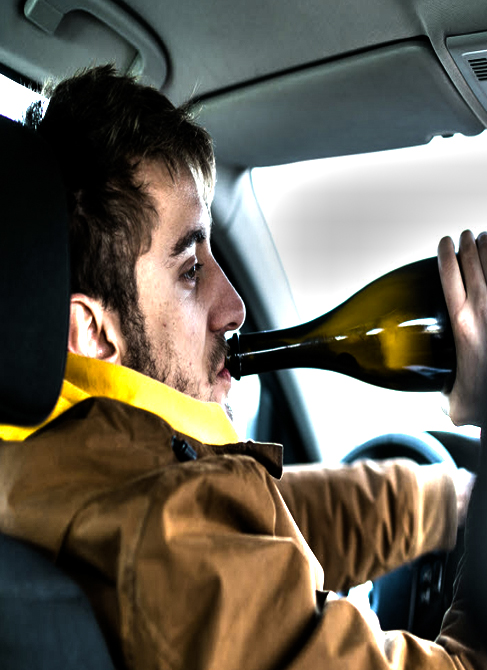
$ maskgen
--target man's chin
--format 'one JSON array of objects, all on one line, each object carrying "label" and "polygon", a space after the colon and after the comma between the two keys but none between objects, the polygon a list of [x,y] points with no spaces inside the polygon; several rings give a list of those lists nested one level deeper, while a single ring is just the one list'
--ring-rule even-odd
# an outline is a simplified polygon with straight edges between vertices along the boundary
[{"label": "man's chin", "polygon": [[230,420],[233,421],[233,411],[228,399],[229,391],[227,388],[223,388],[219,383],[216,387],[213,387],[208,401],[216,403],[220,405],[227,415]]}]

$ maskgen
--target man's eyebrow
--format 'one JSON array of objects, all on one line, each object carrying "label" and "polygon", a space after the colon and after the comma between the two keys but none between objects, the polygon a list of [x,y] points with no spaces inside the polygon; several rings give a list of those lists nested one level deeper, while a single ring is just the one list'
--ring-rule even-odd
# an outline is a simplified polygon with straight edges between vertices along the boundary
[{"label": "man's eyebrow", "polygon": [[196,244],[204,242],[207,238],[207,233],[204,227],[196,228],[189,231],[182,235],[176,242],[171,250],[170,257],[176,258],[189,248]]}]

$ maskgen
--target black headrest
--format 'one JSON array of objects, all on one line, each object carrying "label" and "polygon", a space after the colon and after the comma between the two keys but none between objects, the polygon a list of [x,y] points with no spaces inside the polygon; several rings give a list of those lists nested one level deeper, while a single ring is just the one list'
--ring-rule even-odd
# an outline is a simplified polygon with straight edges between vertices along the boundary
[{"label": "black headrest", "polygon": [[0,116],[0,423],[25,426],[39,423],[46,418],[54,406],[60,392],[66,357],[69,314],[69,254],[66,198],[59,170],[46,144],[36,133],[13,121]]}]

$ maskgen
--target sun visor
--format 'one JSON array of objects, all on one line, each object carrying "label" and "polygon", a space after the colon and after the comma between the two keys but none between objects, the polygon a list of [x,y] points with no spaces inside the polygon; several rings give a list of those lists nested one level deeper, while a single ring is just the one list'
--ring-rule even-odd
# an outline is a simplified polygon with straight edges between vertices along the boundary
[{"label": "sun visor", "polygon": [[428,143],[434,136],[458,133],[474,135],[485,129],[466,104],[446,74],[427,40],[410,40],[287,73],[243,86],[200,101],[201,110],[198,119],[214,137],[217,159],[230,165],[242,166],[263,166],[324,157],[369,152]]}]

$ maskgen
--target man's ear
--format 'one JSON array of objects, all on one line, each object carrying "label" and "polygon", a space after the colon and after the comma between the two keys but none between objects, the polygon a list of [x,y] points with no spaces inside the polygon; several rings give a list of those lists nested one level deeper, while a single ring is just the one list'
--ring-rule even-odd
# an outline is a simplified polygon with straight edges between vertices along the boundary
[{"label": "man's ear", "polygon": [[88,357],[102,360],[113,363],[120,364],[125,350],[123,337],[121,333],[119,317],[116,313],[103,307],[100,301],[89,297],[83,294],[73,294],[71,298],[70,321],[68,344],[68,351]]}]

